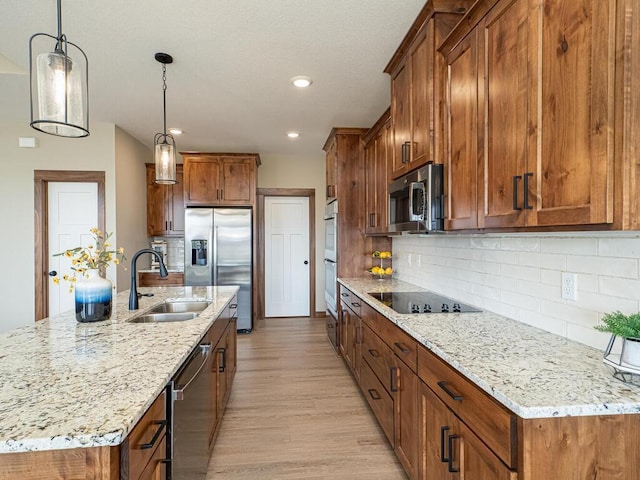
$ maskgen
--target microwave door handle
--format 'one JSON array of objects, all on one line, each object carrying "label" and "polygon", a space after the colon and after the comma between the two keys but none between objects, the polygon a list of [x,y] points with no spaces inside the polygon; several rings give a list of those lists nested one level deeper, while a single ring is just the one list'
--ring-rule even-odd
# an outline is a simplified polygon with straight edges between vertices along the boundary
[{"label": "microwave door handle", "polygon": [[[425,197],[426,193],[424,184],[420,182],[413,182],[410,184],[409,207],[411,216],[410,221],[423,221],[425,217]],[[415,208],[418,207],[418,210]],[[417,205],[415,204],[420,203]]]},{"label": "microwave door handle", "polygon": [[409,221],[412,221],[414,216],[414,195],[415,183],[410,183],[409,188]]}]

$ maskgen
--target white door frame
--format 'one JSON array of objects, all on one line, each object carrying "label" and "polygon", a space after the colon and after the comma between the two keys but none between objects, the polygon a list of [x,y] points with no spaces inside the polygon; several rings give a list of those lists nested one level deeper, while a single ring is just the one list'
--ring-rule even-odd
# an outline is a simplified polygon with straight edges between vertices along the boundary
[{"label": "white door frame", "polygon": [[257,241],[258,247],[258,286],[259,284],[257,307],[257,319],[264,319],[265,303],[265,292],[264,288],[265,272],[265,264],[264,260],[265,250],[264,199],[267,196],[284,196],[309,197],[309,299],[310,303],[309,308],[310,316],[313,317],[319,316],[316,310],[316,261],[315,214],[315,189],[263,188],[257,189],[258,227],[258,237]]},{"label": "white door frame", "polygon": [[34,282],[35,321],[48,317],[49,289],[48,275],[49,269],[48,261],[49,257],[48,234],[48,208],[47,203],[49,182],[73,182],[98,183],[98,229],[105,231],[105,171],[73,171],[51,170],[35,170],[34,175]]}]

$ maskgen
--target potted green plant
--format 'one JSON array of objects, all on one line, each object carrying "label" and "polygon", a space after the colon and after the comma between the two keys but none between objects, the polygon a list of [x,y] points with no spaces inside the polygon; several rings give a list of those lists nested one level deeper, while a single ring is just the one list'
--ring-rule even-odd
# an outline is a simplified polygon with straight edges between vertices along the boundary
[{"label": "potted green plant", "polygon": [[620,360],[628,364],[640,367],[640,313],[634,313],[627,316],[619,311],[604,314],[601,320],[601,324],[594,327],[597,331],[608,332],[615,336],[623,338],[623,342]]}]

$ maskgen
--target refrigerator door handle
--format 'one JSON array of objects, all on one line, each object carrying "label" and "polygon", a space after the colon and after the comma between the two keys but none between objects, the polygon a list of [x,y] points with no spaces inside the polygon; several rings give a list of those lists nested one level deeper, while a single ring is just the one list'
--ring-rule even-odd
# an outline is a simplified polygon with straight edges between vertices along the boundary
[{"label": "refrigerator door handle", "polygon": [[213,247],[212,249],[213,261],[211,264],[212,271],[213,285],[218,285],[218,226],[214,226],[213,231]]}]

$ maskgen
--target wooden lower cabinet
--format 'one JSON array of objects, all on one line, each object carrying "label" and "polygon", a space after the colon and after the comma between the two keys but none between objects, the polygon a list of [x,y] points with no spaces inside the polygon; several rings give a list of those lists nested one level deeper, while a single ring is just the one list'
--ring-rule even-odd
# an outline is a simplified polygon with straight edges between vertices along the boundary
[{"label": "wooden lower cabinet", "polygon": [[420,464],[419,478],[434,480],[462,479],[485,480],[517,480],[517,474],[502,463],[474,433],[462,422],[451,411],[431,390],[426,384],[420,383],[420,405],[421,409],[420,440],[422,444],[422,460]]},{"label": "wooden lower cabinet", "polygon": [[141,287],[164,286],[184,286],[184,272],[169,272],[166,277],[161,277],[159,272],[140,272],[138,279],[138,286]]},{"label": "wooden lower cabinet", "polygon": [[360,386],[365,398],[391,445],[394,445],[394,400],[385,387],[375,374],[369,365],[364,361],[361,367]]},{"label": "wooden lower cabinet", "polygon": [[418,387],[420,383],[416,374],[404,363],[395,356],[392,374],[392,390],[394,397],[395,436],[395,451],[409,478],[418,479],[419,457],[418,439],[419,435],[419,424],[416,420],[419,416]]}]

